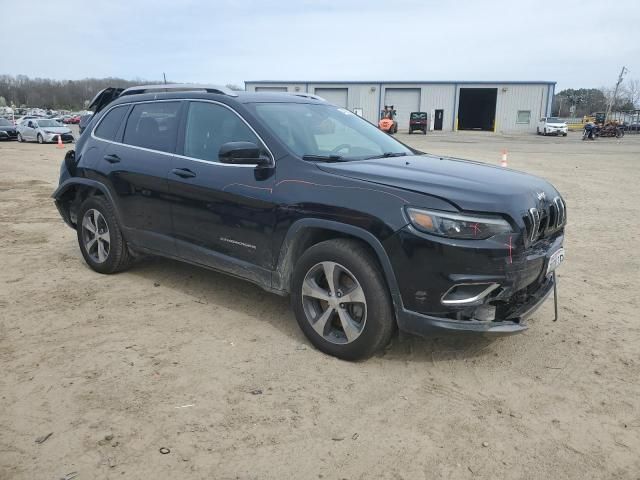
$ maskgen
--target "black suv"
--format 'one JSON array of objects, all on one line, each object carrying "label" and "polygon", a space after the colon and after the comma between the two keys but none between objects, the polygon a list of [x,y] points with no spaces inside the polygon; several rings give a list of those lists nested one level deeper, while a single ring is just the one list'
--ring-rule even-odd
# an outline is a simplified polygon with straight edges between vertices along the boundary
[{"label": "black suv", "polygon": [[93,102],[96,114],[61,167],[60,186],[52,196],[65,222],[77,231],[80,250],[90,267],[101,274],[125,270],[139,253],[161,255],[235,275],[281,295],[290,294],[295,317],[309,340],[322,351],[346,359],[366,358],[387,344],[395,328],[420,335],[436,331],[473,332],[494,335],[516,333],[526,329],[525,318],[544,301],[554,287],[554,270],[562,260],[566,205],[555,188],[546,181],[527,174],[475,162],[423,154],[395,140],[355,114],[307,94],[233,92],[223,87],[158,85],[104,93],[104,101]]}]

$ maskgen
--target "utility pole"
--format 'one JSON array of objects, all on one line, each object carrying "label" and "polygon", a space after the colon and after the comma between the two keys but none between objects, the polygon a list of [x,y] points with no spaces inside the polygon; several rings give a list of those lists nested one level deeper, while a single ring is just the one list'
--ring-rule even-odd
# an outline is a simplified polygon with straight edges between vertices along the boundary
[{"label": "utility pole", "polygon": [[617,94],[619,87],[623,80],[624,75],[628,72],[627,66],[623,66],[619,75],[618,80],[615,87],[613,95],[608,105],[607,110],[605,116],[605,124],[609,116],[612,108],[615,103]]},{"label": "utility pole", "polygon": [[166,75],[163,71],[163,74],[164,84],[167,84]]}]

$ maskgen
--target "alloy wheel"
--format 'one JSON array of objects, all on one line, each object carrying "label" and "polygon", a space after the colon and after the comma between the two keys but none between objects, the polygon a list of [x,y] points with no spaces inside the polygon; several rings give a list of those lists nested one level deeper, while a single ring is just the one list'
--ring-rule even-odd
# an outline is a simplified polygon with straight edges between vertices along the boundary
[{"label": "alloy wheel", "polygon": [[86,252],[93,261],[97,263],[102,263],[106,261],[109,255],[110,249],[110,235],[108,225],[103,215],[97,209],[88,209],[85,213],[82,220],[82,239]]},{"label": "alloy wheel", "polygon": [[315,331],[326,340],[335,344],[346,344],[355,341],[362,333],[366,324],[367,306],[364,291],[357,279],[350,271],[340,264],[326,260],[311,267],[305,276],[302,286],[302,299],[303,309],[307,320]]}]

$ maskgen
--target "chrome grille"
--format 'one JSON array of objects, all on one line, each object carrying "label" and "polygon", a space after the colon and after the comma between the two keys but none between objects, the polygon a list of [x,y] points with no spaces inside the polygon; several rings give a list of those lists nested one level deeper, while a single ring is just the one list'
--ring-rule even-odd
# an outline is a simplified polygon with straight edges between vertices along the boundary
[{"label": "chrome grille", "polygon": [[534,207],[529,209],[525,218],[525,223],[527,227],[527,237],[530,244],[541,238],[562,228],[566,223],[566,207],[564,202],[560,197],[556,197],[548,204],[548,208],[541,208],[539,209]]}]

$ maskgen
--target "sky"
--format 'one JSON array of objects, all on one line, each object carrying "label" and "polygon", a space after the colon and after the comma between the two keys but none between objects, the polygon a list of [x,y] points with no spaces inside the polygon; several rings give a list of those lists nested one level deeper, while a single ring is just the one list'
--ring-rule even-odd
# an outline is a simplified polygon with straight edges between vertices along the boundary
[{"label": "sky", "polygon": [[[241,85],[246,80],[536,80],[559,82],[556,89],[613,86],[623,64],[629,69],[628,78],[640,79],[639,0],[616,0],[614,9],[607,0],[558,1],[380,0],[207,0],[66,0],[60,3],[49,0],[28,0],[28,8],[2,9],[0,41],[15,47],[0,50],[0,74],[63,79],[110,76],[131,79],[161,80],[164,71],[169,81]],[[13,1],[0,0],[0,7]]]}]

